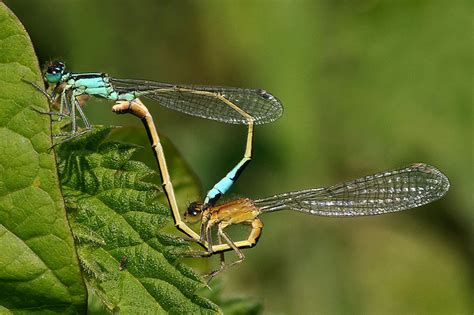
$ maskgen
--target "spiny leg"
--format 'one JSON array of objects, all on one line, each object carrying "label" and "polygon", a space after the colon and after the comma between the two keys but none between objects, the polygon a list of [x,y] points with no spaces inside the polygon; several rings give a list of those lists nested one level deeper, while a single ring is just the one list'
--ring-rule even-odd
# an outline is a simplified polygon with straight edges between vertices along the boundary
[{"label": "spiny leg", "polygon": [[[34,82],[24,79],[22,79],[22,81],[29,84],[44,95],[47,99],[47,100],[50,105],[54,103],[55,99],[55,96],[51,95],[45,90]],[[58,121],[60,121],[62,117],[66,117],[69,116],[65,114],[60,110],[59,112],[49,111],[44,111],[40,109],[32,107],[32,111],[33,110],[41,114],[43,114],[51,116],[59,116]]]},{"label": "spiny leg", "polygon": [[[224,251],[219,251],[220,261],[220,268],[209,273],[204,276],[208,277],[207,284],[219,273],[232,266],[241,263],[245,259],[245,255],[241,252],[239,248],[230,238],[223,230],[221,223],[218,226],[218,234],[217,232],[219,243],[220,244],[216,246],[222,246],[226,245],[236,252],[238,259],[230,264],[226,265],[225,260]],[[208,257],[216,253],[211,249],[215,246],[212,246],[212,241],[208,242],[209,248],[207,251],[193,251],[185,253],[185,256],[190,257]],[[206,234],[209,241],[209,236],[211,231],[211,226],[208,225],[206,228]],[[227,244],[222,244],[224,242]]]},{"label": "spiny leg", "polygon": [[[223,270],[225,265],[225,259],[224,252],[220,252],[222,253],[219,253],[220,257],[220,270]],[[222,237],[218,232],[218,240],[219,244],[223,244]]]},{"label": "spiny leg", "polygon": [[[205,244],[206,251],[194,252],[192,257],[207,257],[217,253],[221,254],[229,250],[234,250],[235,252],[235,247],[240,249],[245,248],[252,248],[257,244],[262,232],[263,228],[263,223],[256,215],[251,221],[241,222],[251,226],[251,230],[248,235],[247,239],[236,242],[232,241],[232,247],[228,242],[222,243],[222,235],[218,233],[219,240],[219,244],[215,245],[211,243]],[[208,219],[205,212],[202,217],[202,226],[201,224],[202,231],[206,231],[211,226],[215,224],[215,221],[207,223]],[[220,221],[221,231],[227,226],[233,224],[226,221]],[[205,233],[203,239],[208,238]]]},{"label": "spiny leg", "polygon": [[205,238],[209,249],[207,249],[203,251],[189,251],[183,254],[183,256],[188,257],[196,258],[205,257],[209,257],[213,255],[212,249],[212,245],[209,246],[209,244],[212,244],[212,232],[211,230],[212,226],[210,225],[206,225],[205,230]]},{"label": "spiny leg", "polygon": [[[35,83],[24,79],[21,79],[25,82],[33,86],[37,90],[41,92],[47,99],[50,105],[54,103],[57,99],[58,92],[60,99],[59,112],[55,112],[51,111],[45,112],[39,109],[33,108],[32,109],[39,113],[44,114],[51,116],[58,116],[57,121],[61,121],[63,117],[71,116],[72,124],[72,130],[71,134],[67,133],[63,133],[54,135],[54,137],[62,137],[66,136],[69,137],[55,144],[50,150],[55,146],[61,144],[70,140],[77,137],[77,130],[76,113],[76,108],[83,121],[87,132],[93,128],[87,119],[77,99],[78,94],[77,96],[73,89],[66,88],[61,91],[62,86],[58,83],[55,87],[51,95],[49,95],[47,91]],[[68,91],[72,91],[70,100],[68,97]],[[65,107],[67,108],[69,115],[64,114]],[[84,132],[81,132],[80,135],[84,135]]]},{"label": "spiny leg", "polygon": [[[76,106],[74,92],[73,92],[70,99],[68,99],[68,103],[70,110],[71,119],[72,125],[72,131],[71,129],[72,134],[75,134],[77,130],[76,119]],[[62,98],[66,98],[67,96],[63,91],[62,96]]]},{"label": "spiny leg", "polygon": [[[72,133],[62,133],[53,135],[53,137],[62,137],[67,136],[67,138],[52,145],[48,150],[52,150],[56,146],[71,140],[75,138],[84,134],[86,132],[82,132],[78,134],[76,133],[75,118],[75,113],[72,109],[68,102],[67,94],[67,90],[63,90],[60,96],[60,108],[59,112],[55,112],[51,111],[47,112],[41,110],[34,107],[31,109],[41,114],[45,114],[51,116],[58,116],[57,121],[61,121],[63,117],[68,117],[69,115],[62,113],[64,112],[64,108],[68,108],[69,113],[73,113],[72,117],[73,123],[73,129]],[[58,87],[55,88],[52,95],[49,95],[46,91],[36,84],[28,80],[22,79],[23,81],[32,85],[36,89],[46,96],[50,105],[53,103],[56,98],[56,94]],[[90,124],[86,118],[85,122],[87,130],[91,128]],[[81,117],[85,117],[80,109]]]},{"label": "spiny leg", "polygon": [[217,232],[220,240],[222,241],[222,239],[235,251],[238,256],[238,260],[235,261],[227,265],[225,263],[223,255],[225,253],[221,252],[221,256],[221,264],[220,269],[217,270],[213,272],[212,277],[216,276],[217,274],[234,265],[241,263],[245,258],[245,256],[236,245],[224,231],[220,224],[218,226],[218,230]]},{"label": "spiny leg", "polygon": [[75,107],[80,115],[83,122],[87,130],[91,130],[92,128],[92,126],[85,115],[77,99],[75,97],[74,99],[75,103]]},{"label": "spiny leg", "polygon": [[[212,224],[208,224],[205,230],[205,237],[207,241],[207,248],[209,248],[205,251],[191,251],[183,254],[184,257],[199,258],[212,256],[213,252],[212,251],[212,243],[213,245],[212,236]],[[208,284],[216,274],[220,272],[222,270],[222,266],[221,268],[212,272],[203,275],[204,278],[207,278],[205,283],[207,287],[211,290],[211,289]],[[224,254],[220,252],[221,260],[222,260]],[[219,244],[221,241],[220,236],[219,238]]]},{"label": "spiny leg", "polygon": [[[79,102],[78,98],[84,94],[76,95],[73,91],[71,98],[66,97],[66,91],[63,91],[61,98],[60,112],[67,108],[71,118],[72,122],[72,128],[71,132],[67,133],[62,133],[53,135],[53,137],[66,137],[66,138],[54,144],[50,149],[50,150],[56,146],[72,140],[78,137],[80,137],[91,131],[93,128],[83,111],[80,103]],[[76,109],[79,114],[84,124],[85,129],[78,132],[77,128],[76,119]],[[62,114],[63,118],[64,117],[69,115]]]},{"label": "spiny leg", "polygon": [[[71,106],[69,106],[67,96],[67,91],[65,90],[60,94],[59,98],[60,98],[59,104],[60,103],[59,107],[58,118],[57,120],[58,122],[62,120],[62,118],[66,117],[70,117],[71,111]],[[56,99],[56,97],[51,97],[52,101],[50,104],[51,107]],[[64,108],[67,108],[67,114],[64,114]],[[55,94],[56,92],[56,88],[53,92]],[[53,114],[54,116],[54,112],[52,112]]]},{"label": "spiny leg", "polygon": [[[206,283],[207,284],[218,274],[223,271],[228,267],[234,265],[243,261],[245,257],[232,240],[225,233],[220,225],[218,227],[218,241],[219,245],[223,245],[223,238],[227,245],[237,253],[239,259],[227,266],[225,263],[225,255],[223,251],[219,252],[220,261],[220,265],[218,269],[212,271],[204,275],[205,278],[207,278]],[[214,253],[212,250],[213,246],[212,233],[212,227],[214,224],[212,221],[207,223],[203,223],[204,229],[202,229],[204,232],[204,237],[207,242],[207,250],[203,251],[190,251],[183,254],[184,257],[199,258],[212,256]]]},{"label": "spiny leg", "polygon": [[37,84],[33,82],[22,78],[21,80],[26,83],[30,84],[31,85],[37,90],[43,94],[48,100],[48,101],[51,105],[54,101],[52,98],[52,96],[48,94],[49,93]]},{"label": "spiny leg", "polygon": [[[60,105],[59,112],[47,112],[39,111],[35,109],[34,110],[42,114],[47,114],[51,116],[55,116],[54,115],[58,116],[57,122],[63,121],[62,120],[62,118],[67,117],[71,117],[70,112],[71,114],[71,107],[69,104],[68,98],[66,96],[67,92],[63,91],[60,96]],[[54,134],[53,137],[58,137],[71,136],[71,132],[65,133],[67,132],[64,133]],[[67,108],[68,112],[68,114],[64,114],[64,108]]]},{"label": "spiny leg", "polygon": [[[219,252],[220,260],[220,270],[219,272],[223,270],[225,267],[225,254],[226,253],[222,252],[220,254]],[[218,234],[218,238],[219,244],[222,244],[222,238],[220,234]]]},{"label": "spiny leg", "polygon": [[[250,224],[252,228],[247,239],[242,241],[234,242],[232,243],[238,248],[249,248],[254,247],[257,243],[261,235],[263,228],[263,224],[261,220],[257,217],[252,220]],[[223,252],[233,248],[227,244],[221,244],[212,246],[212,253],[218,253]]]},{"label": "spiny leg", "polygon": [[209,257],[213,255],[215,253],[211,252],[206,251],[208,250],[205,250],[201,251],[191,251],[185,252],[182,254],[180,254],[184,257],[191,258],[200,258]]},{"label": "spiny leg", "polygon": [[[207,237],[207,229],[209,228],[208,223],[209,219],[210,219],[208,211],[204,211],[204,212],[201,217],[200,234],[200,239],[202,243],[205,243]],[[207,249],[211,248],[209,245],[205,248]]]},{"label": "spiny leg", "polygon": [[[225,264],[225,256],[224,252],[220,252],[219,255],[220,265],[219,269],[213,271],[205,275],[208,279],[207,278],[207,283],[209,283],[216,275],[224,270],[226,265]],[[221,234],[217,233],[219,245],[220,244],[222,244],[222,238]]]},{"label": "spiny leg", "polygon": [[[41,110],[35,107],[31,107],[31,109],[40,114],[52,116],[57,116],[62,118],[63,117],[68,117],[68,115],[60,113],[61,112],[45,111]],[[56,120],[59,121],[60,121],[60,119]]]},{"label": "spiny leg", "polygon": [[[67,142],[84,135],[92,130],[92,126],[87,119],[78,101],[74,95],[69,99],[64,91],[61,96],[61,103],[60,112],[66,107],[71,114],[72,126],[73,124],[71,132],[61,133],[52,135],[55,137],[67,137],[62,140],[57,142],[52,146],[48,149],[50,150],[57,146]],[[76,120],[76,116],[75,112],[76,108],[79,113],[85,125],[85,129],[79,132],[77,130]],[[63,114],[63,116],[69,116],[64,114]]]}]

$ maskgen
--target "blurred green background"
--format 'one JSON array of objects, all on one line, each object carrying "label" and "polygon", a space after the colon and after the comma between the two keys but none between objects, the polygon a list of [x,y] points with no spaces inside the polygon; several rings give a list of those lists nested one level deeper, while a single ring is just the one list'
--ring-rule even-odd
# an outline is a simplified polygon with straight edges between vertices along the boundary
[{"label": "blurred green background", "polygon": [[[117,77],[151,79],[155,81],[264,88],[276,95],[286,107],[283,117],[278,122],[256,128],[254,159],[229,196],[262,197],[281,192],[328,185],[360,176],[417,162],[425,162],[436,166],[449,176],[452,186],[447,196],[436,203],[403,213],[368,218],[338,219],[312,217],[298,213],[281,212],[264,216],[265,229],[257,248],[245,251],[246,262],[222,274],[226,296],[248,295],[261,301],[267,314],[472,314],[474,226],[473,193],[473,38],[471,1],[384,1],[380,0],[334,1],[239,1],[11,0],[5,2],[22,21],[30,34],[41,62],[54,58],[64,59],[70,71],[101,71]],[[190,117],[150,104],[161,132],[172,140],[196,172],[207,190],[237,162],[243,154],[246,129]],[[135,119],[113,115],[107,102],[93,99],[85,109],[94,124],[130,125],[138,123]]]}]

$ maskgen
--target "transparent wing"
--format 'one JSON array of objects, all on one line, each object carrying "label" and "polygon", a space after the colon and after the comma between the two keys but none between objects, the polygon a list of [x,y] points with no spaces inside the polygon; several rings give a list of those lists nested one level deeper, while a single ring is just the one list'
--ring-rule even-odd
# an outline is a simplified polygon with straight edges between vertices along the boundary
[{"label": "transparent wing", "polygon": [[243,116],[236,108],[240,109],[252,117],[255,124],[262,124],[271,122],[277,119],[282,115],[283,109],[282,105],[276,97],[264,90],[256,89],[183,85],[174,85],[149,81],[110,78],[110,81],[113,85],[116,91],[120,93],[126,93],[130,92],[135,93],[137,97],[143,96],[157,101],[161,105],[191,115],[232,124],[248,124],[248,117]]},{"label": "transparent wing", "polygon": [[289,209],[324,216],[360,216],[381,214],[399,211],[420,206],[441,198],[448,190],[450,185],[447,177],[433,166],[420,163],[398,169],[363,177],[355,180],[339,184],[326,188],[311,189],[286,193],[255,201],[255,205],[265,212]]}]

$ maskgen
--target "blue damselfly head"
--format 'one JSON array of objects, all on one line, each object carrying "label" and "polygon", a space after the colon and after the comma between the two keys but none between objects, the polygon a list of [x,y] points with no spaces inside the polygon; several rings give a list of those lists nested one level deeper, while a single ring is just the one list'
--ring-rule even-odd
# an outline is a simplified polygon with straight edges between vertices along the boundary
[{"label": "blue damselfly head", "polygon": [[65,72],[65,65],[63,62],[59,61],[55,61],[48,66],[44,74],[44,80],[48,83],[56,83],[60,82],[62,77]]}]

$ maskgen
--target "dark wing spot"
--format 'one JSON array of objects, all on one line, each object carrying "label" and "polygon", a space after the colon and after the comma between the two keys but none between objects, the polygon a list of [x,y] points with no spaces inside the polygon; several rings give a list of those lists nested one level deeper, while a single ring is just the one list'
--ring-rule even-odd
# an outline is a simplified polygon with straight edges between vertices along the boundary
[{"label": "dark wing spot", "polygon": [[258,95],[263,98],[266,99],[272,99],[273,97],[273,95],[272,95],[265,90],[261,89],[259,90],[258,91]]}]

